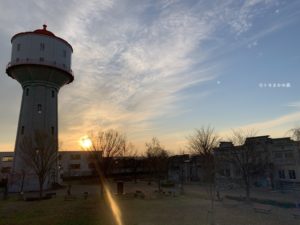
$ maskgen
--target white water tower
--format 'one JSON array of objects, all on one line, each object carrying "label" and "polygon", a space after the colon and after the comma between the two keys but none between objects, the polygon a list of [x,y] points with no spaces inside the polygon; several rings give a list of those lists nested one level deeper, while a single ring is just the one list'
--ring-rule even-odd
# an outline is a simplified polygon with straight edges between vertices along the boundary
[{"label": "white water tower", "polygon": [[[12,175],[15,176],[11,190],[18,191],[21,181],[16,178],[22,168],[24,168],[24,163],[20,156],[20,142],[25,135],[31,138],[36,130],[41,130],[58,140],[58,113],[57,109],[58,101],[58,92],[61,87],[72,82],[74,78],[71,68],[71,57],[73,50],[71,45],[66,41],[47,30],[47,26],[43,24],[43,29],[38,29],[34,31],[22,32],[14,35],[11,40],[12,48],[11,60],[7,67],[6,72],[10,77],[16,80],[21,84],[23,91],[21,108],[19,118],[15,147],[14,162]],[[25,175],[24,190],[37,190],[38,186],[37,177]]]}]

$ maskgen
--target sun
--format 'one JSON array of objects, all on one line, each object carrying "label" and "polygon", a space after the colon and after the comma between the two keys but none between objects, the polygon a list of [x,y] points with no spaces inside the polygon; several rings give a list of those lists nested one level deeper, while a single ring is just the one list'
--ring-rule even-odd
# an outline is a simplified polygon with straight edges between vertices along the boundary
[{"label": "sun", "polygon": [[91,139],[87,136],[82,136],[84,137],[80,138],[80,146],[84,149],[90,149],[92,147],[92,143]]}]

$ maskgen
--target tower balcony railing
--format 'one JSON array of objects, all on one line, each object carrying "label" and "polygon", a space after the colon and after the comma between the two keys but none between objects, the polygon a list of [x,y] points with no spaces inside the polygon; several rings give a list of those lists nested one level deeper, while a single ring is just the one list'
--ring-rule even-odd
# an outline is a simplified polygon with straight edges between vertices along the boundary
[{"label": "tower balcony railing", "polygon": [[43,65],[48,66],[55,67],[62,70],[67,72],[73,76],[74,76],[73,73],[72,69],[68,68],[65,64],[61,63],[57,63],[56,61],[51,61],[43,59],[45,58],[36,59],[32,58],[20,59],[18,58],[12,61],[7,64],[6,69],[7,69],[12,66],[19,65],[29,64],[38,65]]}]

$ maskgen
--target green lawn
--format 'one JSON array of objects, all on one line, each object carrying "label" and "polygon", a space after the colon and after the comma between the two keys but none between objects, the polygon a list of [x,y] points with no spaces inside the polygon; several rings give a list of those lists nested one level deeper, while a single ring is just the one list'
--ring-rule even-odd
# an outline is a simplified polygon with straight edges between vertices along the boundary
[{"label": "green lawn", "polygon": [[[12,197],[6,201],[0,200],[0,225],[115,225],[114,220],[110,210],[109,205],[96,194],[91,193],[93,189],[89,189],[90,195],[87,200],[83,199],[80,188],[74,187],[74,191],[77,198],[72,201],[64,201],[64,192],[62,192],[55,198],[48,200],[33,202],[18,201]],[[117,197],[116,199],[123,215],[123,225],[206,225],[208,212],[209,202],[205,197],[205,193],[197,195],[188,193],[188,188],[184,196],[170,197],[165,196],[157,198],[146,194],[146,199],[136,199],[132,197]],[[291,214],[291,210],[275,207],[272,210],[271,214],[262,214],[253,212],[253,207],[242,202],[238,202],[227,200],[224,202],[216,202],[216,221],[218,225],[294,225],[299,224],[299,220],[294,219]],[[149,187],[143,186],[132,186],[132,190],[138,189],[143,190]],[[152,194],[150,189],[144,191]],[[131,188],[126,184],[127,191]],[[87,185],[84,190],[88,188]]]},{"label": "green lawn", "polygon": [[107,224],[111,224],[109,216],[110,212],[104,206],[103,202],[100,201],[99,197],[92,196],[86,200],[82,198],[78,198],[72,201],[64,201],[64,197],[60,196],[49,200],[30,202],[19,201],[12,199],[5,201],[0,201],[0,208],[1,212],[0,223],[2,225],[49,225],[71,225],[76,224],[80,225]]}]

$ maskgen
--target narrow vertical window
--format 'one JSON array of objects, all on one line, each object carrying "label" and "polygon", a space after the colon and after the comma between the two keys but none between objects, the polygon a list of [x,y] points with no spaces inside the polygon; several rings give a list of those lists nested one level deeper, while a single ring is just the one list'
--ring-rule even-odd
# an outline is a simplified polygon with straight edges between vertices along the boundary
[{"label": "narrow vertical window", "polygon": [[29,96],[29,88],[26,88],[26,96]]},{"label": "narrow vertical window", "polygon": [[42,57],[40,57],[40,62],[43,62],[44,60],[44,58]]},{"label": "narrow vertical window", "polygon": [[52,98],[56,97],[55,96],[55,93],[53,89],[51,93]]},{"label": "narrow vertical window", "polygon": [[21,135],[25,134],[24,133],[24,126],[22,126],[21,129]]},{"label": "narrow vertical window", "polygon": [[40,115],[42,112],[42,106],[43,105],[39,104],[37,106],[37,111]]},{"label": "narrow vertical window", "polygon": [[54,130],[55,132],[53,125],[51,128],[51,134],[54,135]]},{"label": "narrow vertical window", "polygon": [[66,58],[66,50],[63,50],[63,57]]},{"label": "narrow vertical window", "polygon": [[40,43],[40,50],[43,51],[45,50],[45,44],[44,43]]},{"label": "narrow vertical window", "polygon": [[21,44],[19,42],[17,45],[17,51],[20,51],[21,48]]},{"label": "narrow vertical window", "polygon": [[288,171],[289,173],[289,178],[292,179],[296,179],[296,175],[295,170],[290,170]]}]

